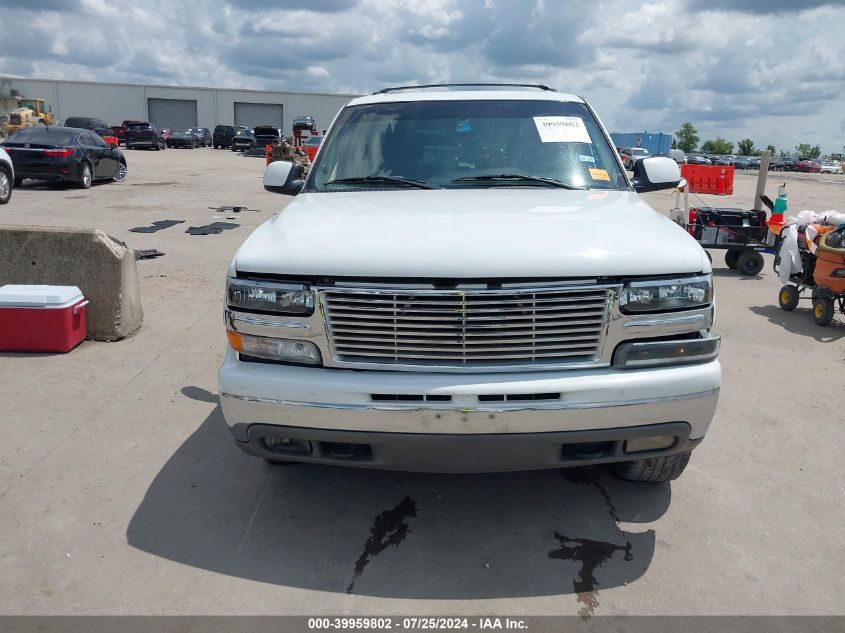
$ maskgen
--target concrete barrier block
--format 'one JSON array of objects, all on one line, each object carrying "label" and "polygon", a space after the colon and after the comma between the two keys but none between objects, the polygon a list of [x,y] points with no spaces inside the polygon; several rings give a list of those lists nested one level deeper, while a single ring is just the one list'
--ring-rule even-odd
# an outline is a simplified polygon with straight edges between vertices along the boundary
[{"label": "concrete barrier block", "polygon": [[94,340],[115,341],[130,335],[140,327],[143,320],[138,277],[134,252],[116,242],[100,230],[51,227],[0,226],[0,284],[41,284],[78,286],[90,303],[87,310],[87,337]]}]

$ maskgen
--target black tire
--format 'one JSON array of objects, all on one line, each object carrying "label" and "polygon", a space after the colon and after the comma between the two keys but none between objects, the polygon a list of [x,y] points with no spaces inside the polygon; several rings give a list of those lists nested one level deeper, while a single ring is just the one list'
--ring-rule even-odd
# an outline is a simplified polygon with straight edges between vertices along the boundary
[{"label": "black tire", "polygon": [[682,474],[690,459],[691,450],[676,454],[618,463],[613,465],[613,470],[617,477],[629,481],[652,482],[661,482],[675,480]]},{"label": "black tire", "polygon": [[762,255],[755,251],[742,251],[737,260],[737,269],[743,276],[755,276],[759,274],[763,268],[764,262]]},{"label": "black tire", "polygon": [[799,302],[799,293],[797,288],[792,285],[785,285],[779,290],[778,299],[779,307],[783,310],[789,312],[793,311],[797,306]]},{"label": "black tire", "polygon": [[11,197],[14,186],[14,181],[9,172],[5,167],[0,167],[0,204],[7,204]]},{"label": "black tire", "polygon": [[813,312],[814,322],[820,326],[828,326],[833,319],[835,311],[835,306],[832,298],[826,297],[813,299]]},{"label": "black tire", "polygon": [[156,142],[154,145],[153,149],[156,151],[160,151],[161,149],[159,142]]},{"label": "black tire", "polygon": [[21,186],[23,182],[23,178],[18,178],[17,176],[14,180],[14,187],[16,188]]},{"label": "black tire", "polygon": [[125,181],[127,174],[127,167],[125,161],[120,161],[118,165],[118,170],[113,180],[115,182],[121,182]]},{"label": "black tire", "polygon": [[93,170],[88,162],[83,162],[81,168],[80,178],[77,182],[77,187],[83,189],[89,189],[93,181]]},{"label": "black tire", "polygon": [[724,257],[726,265],[731,269],[736,270],[737,268],[737,261],[741,252],[736,250],[727,250]]}]

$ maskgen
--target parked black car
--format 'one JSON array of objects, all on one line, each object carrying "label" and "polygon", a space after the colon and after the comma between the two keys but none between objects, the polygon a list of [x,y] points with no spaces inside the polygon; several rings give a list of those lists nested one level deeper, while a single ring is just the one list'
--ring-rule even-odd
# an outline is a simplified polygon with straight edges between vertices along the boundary
[{"label": "parked black car", "polygon": [[231,147],[232,140],[236,133],[236,129],[235,126],[227,125],[217,125],[214,130],[212,137],[213,147],[216,149],[223,147]]},{"label": "parked black car", "polygon": [[160,130],[150,123],[146,122],[140,123],[133,123],[127,126],[126,131],[126,148],[129,149],[139,147],[148,147],[158,151],[167,147],[166,142],[162,137]]},{"label": "parked black car", "polygon": [[231,145],[232,151],[245,151],[256,147],[255,135],[252,130],[240,130],[233,138]]},{"label": "parked black car", "polygon": [[283,134],[281,130],[274,126],[256,126],[253,130],[255,137],[255,145],[262,148],[266,145],[271,144],[279,144],[283,139]]},{"label": "parked black car", "polygon": [[15,186],[19,186],[26,179],[76,183],[81,188],[89,188],[93,181],[107,179],[119,182],[125,180],[127,173],[126,159],[121,151],[111,147],[97,134],[90,130],[54,126],[46,127],[39,126],[25,129],[12,136],[1,145],[11,158],[15,169]]},{"label": "parked black car", "polygon": [[200,140],[200,145],[205,146],[212,146],[212,136],[208,128],[192,127],[188,131],[196,136]]},{"label": "parked black car", "polygon": [[174,131],[167,140],[167,146],[173,148],[185,148],[192,149],[198,146],[200,143],[197,137],[189,131]]},{"label": "parked black car", "polygon": [[72,128],[85,129],[94,131],[101,136],[113,136],[114,134],[112,130],[103,120],[93,117],[69,117],[64,122],[64,127]]},{"label": "parked black car", "polygon": [[711,165],[712,161],[708,158],[700,154],[687,154],[687,164],[700,165]]}]

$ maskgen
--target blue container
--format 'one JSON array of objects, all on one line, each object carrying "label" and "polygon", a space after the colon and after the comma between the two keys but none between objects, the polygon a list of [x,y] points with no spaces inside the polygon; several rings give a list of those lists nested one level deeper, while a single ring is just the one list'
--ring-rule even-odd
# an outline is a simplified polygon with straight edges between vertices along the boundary
[{"label": "blue container", "polygon": [[671,149],[672,135],[661,132],[654,132],[650,133],[644,130],[644,132],[624,133],[613,132],[610,135],[616,147],[622,148],[635,147],[641,147],[649,151],[650,155],[668,155],[669,150]]}]

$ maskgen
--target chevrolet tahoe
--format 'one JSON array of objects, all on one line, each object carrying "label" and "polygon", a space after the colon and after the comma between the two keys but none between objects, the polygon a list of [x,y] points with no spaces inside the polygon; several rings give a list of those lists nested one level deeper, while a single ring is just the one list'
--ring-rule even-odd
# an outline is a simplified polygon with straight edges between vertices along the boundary
[{"label": "chevrolet tahoe", "polygon": [[679,476],[712,423],[720,386],[719,337],[712,332],[715,307],[711,269],[706,253],[690,235],[643,200],[638,193],[676,187],[682,182],[677,163],[667,156],[637,159],[629,177],[597,115],[582,98],[539,86],[444,87],[434,90],[417,87],[388,89],[350,101],[332,122],[309,174],[296,164],[277,160],[265,168],[265,190],[293,197],[288,206],[249,235],[230,263],[225,298],[226,354],[218,375],[222,411],[236,444],[248,453],[279,464],[300,462],[427,472],[489,472],[609,464],[622,479],[663,482]]}]

